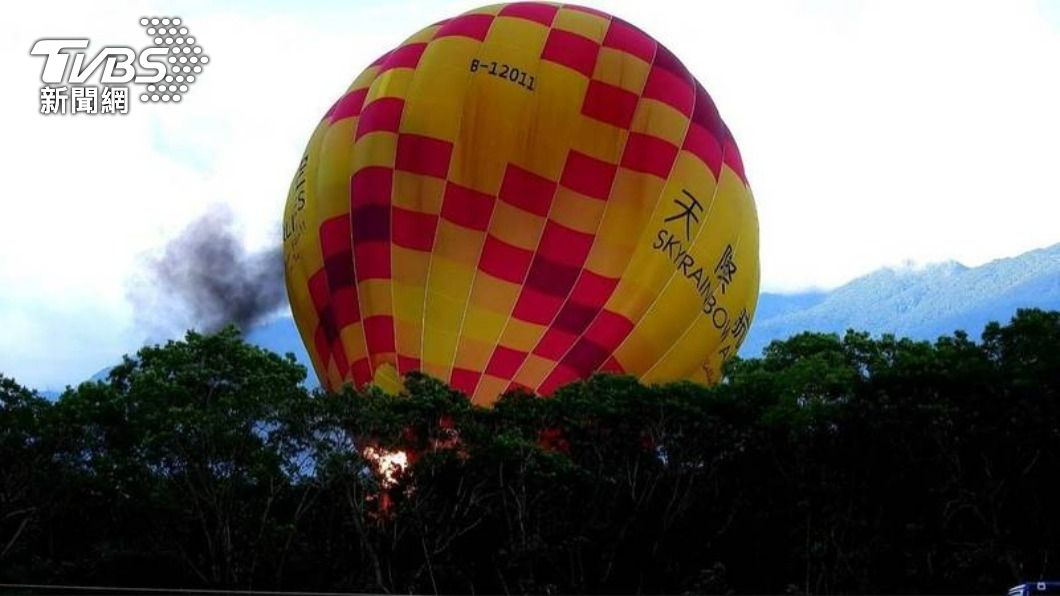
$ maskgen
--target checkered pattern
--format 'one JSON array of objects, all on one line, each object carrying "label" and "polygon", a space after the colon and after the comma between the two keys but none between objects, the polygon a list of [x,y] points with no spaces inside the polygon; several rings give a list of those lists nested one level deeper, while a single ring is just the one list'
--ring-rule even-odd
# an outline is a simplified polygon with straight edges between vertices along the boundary
[{"label": "checkered pattern", "polygon": [[[644,373],[665,369],[664,378],[702,377],[701,364],[726,338],[712,335],[698,306],[661,326],[673,329],[668,341],[657,341],[657,319],[671,301],[689,301],[687,284],[675,279],[673,263],[650,246],[670,207],[673,188],[700,187],[717,207],[700,226],[689,253],[706,261],[720,242],[744,238],[736,257],[746,274],[726,298],[726,306],[753,310],[757,287],[757,223],[737,147],[706,92],[668,50],[634,26],[603,13],[578,6],[523,2],[483,8],[428,27],[373,63],[328,112],[309,143],[304,235],[285,248],[292,307],[324,386],[334,389],[343,382],[388,384],[410,370],[424,370],[487,404],[508,387],[525,387],[547,394],[562,384],[601,371]],[[687,344],[695,354],[669,358],[674,346]],[[287,213],[298,214],[293,184]],[[533,90],[520,81],[523,75],[534,77]],[[488,70],[509,71],[506,79]]]}]

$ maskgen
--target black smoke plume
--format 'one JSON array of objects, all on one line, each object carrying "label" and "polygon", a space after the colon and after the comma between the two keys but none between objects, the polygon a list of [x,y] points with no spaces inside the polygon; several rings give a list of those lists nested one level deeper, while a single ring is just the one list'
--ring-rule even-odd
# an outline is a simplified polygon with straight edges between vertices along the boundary
[{"label": "black smoke plume", "polygon": [[190,328],[205,332],[213,332],[231,323],[245,331],[279,309],[285,298],[282,251],[281,247],[260,251],[249,251],[235,234],[232,213],[227,208],[214,208],[209,212],[190,224],[182,233],[156,252],[143,256],[144,269],[134,282],[130,294],[138,321],[153,334],[166,334]]}]

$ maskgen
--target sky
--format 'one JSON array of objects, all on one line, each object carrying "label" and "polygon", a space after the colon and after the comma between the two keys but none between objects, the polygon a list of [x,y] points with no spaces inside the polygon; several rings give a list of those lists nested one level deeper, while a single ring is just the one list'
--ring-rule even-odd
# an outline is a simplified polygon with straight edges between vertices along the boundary
[{"label": "sky", "polygon": [[[4,188],[0,197],[0,372],[39,389],[76,383],[141,346],[146,334],[128,292],[142,272],[144,259],[203,213],[230,210],[240,236],[252,249],[276,246],[287,188],[312,127],[358,72],[376,57],[426,25],[478,6],[479,1],[274,1],[263,2],[25,2],[7,7],[0,28],[0,151]],[[763,290],[781,291],[834,287],[883,266],[955,260],[973,266],[1060,241],[1060,0],[934,1],[584,0],[588,4],[633,22],[670,48],[709,91],[740,146],[760,214]],[[149,42],[137,21],[144,16],[180,16],[212,60],[180,104],[147,105],[136,102],[125,116],[40,116],[41,59],[28,53],[38,38],[88,37],[93,51],[103,45],[146,46]]]}]

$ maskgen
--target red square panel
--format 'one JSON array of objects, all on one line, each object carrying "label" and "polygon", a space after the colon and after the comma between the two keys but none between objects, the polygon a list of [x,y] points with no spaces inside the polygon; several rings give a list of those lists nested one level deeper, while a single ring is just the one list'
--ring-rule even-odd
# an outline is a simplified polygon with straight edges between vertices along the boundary
[{"label": "red square panel", "polygon": [[691,117],[691,121],[701,126],[711,133],[716,138],[721,141],[729,137],[728,132],[712,99],[703,87],[697,81],[695,91],[695,106]]},{"label": "red square panel", "polygon": [[379,315],[369,317],[364,320],[364,330],[367,346],[370,353],[374,354],[395,352],[394,326],[393,317]]},{"label": "red square panel", "polygon": [[546,326],[551,322],[563,301],[561,297],[551,295],[538,291],[531,287],[524,287],[513,310],[513,315],[520,320]]},{"label": "red square panel", "polygon": [[556,184],[550,180],[514,165],[509,165],[506,170],[499,194],[499,198],[505,202],[540,216],[544,216],[547,214],[555,192]]},{"label": "red square panel", "polygon": [[348,92],[333,105],[326,115],[326,118],[331,122],[350,117],[354,117],[360,114],[369,88],[365,87]]},{"label": "red square panel", "polygon": [[375,241],[388,241],[390,237],[390,207],[376,204],[370,204],[363,206],[355,207],[351,212],[351,237],[355,246],[361,243]]},{"label": "red square panel", "polygon": [[352,287],[356,282],[356,278],[354,270],[352,250],[348,252],[338,253],[325,259],[325,269],[327,272],[328,284],[333,294],[342,288]]},{"label": "red square panel", "polygon": [[535,258],[528,273],[524,289],[532,288],[559,298],[565,298],[572,288],[580,270],[578,266],[569,266],[549,259],[539,254]]},{"label": "red square panel", "polygon": [[442,205],[441,216],[445,219],[466,228],[482,231],[487,229],[492,213],[495,199],[491,195],[483,193],[449,182],[446,187]]},{"label": "red square panel", "polygon": [[652,67],[643,92],[643,97],[657,100],[670,106],[687,116],[692,113],[695,91],[689,79],[683,78],[664,68]]},{"label": "red square panel", "polygon": [[517,284],[521,284],[524,280],[533,255],[530,251],[508,244],[491,235],[487,234],[479,264],[479,269],[497,278]]},{"label": "red square panel", "polygon": [[388,54],[383,60],[380,66],[380,74],[388,70],[395,68],[415,68],[418,64],[420,58],[426,47],[427,43],[414,43],[397,48]]},{"label": "red square panel", "polygon": [[510,379],[516,372],[527,356],[527,353],[515,350],[502,346],[497,346],[486,368],[486,373],[500,378]]},{"label": "red square panel", "polygon": [[500,16],[515,17],[522,18],[536,22],[546,26],[551,26],[556,13],[559,7],[555,5],[536,2],[515,2],[504,6],[499,13]]},{"label": "red square panel", "polygon": [[336,254],[348,252],[352,247],[350,220],[348,215],[341,215],[327,220],[322,223],[319,230],[322,254],[326,258]]},{"label": "red square panel", "polygon": [[351,285],[347,287],[340,288],[334,291],[332,309],[334,313],[335,323],[336,327],[340,330],[351,324],[358,322],[360,319],[359,304],[357,290],[355,285]]},{"label": "red square panel", "polygon": [[559,360],[573,344],[577,337],[577,335],[556,327],[551,327],[544,334],[533,351],[533,354],[553,360]]},{"label": "red square panel", "polygon": [[390,243],[382,241],[373,241],[356,244],[354,250],[356,271],[358,282],[362,282],[371,279],[389,279],[391,275]]},{"label": "red square panel", "polygon": [[370,166],[362,168],[352,175],[350,185],[350,195],[351,206],[356,207],[368,204],[375,204],[389,206],[391,200],[393,172],[391,168],[379,166]]},{"label": "red square panel", "polygon": [[571,229],[550,220],[546,223],[536,254],[546,257],[552,261],[578,268],[582,266],[594,240],[593,235]]},{"label": "red square panel", "polygon": [[689,126],[682,148],[696,156],[714,173],[715,177],[719,176],[722,159],[722,148],[717,139],[703,127],[694,123]]},{"label": "red square panel", "polygon": [[623,316],[605,309],[601,311],[597,317],[590,325],[586,332],[585,337],[591,340],[596,344],[613,350],[627,337],[633,328],[633,323]]},{"label": "red square panel", "polygon": [[595,41],[574,33],[557,29],[551,29],[542,52],[542,59],[557,63],[579,72],[590,78],[594,70],[599,47]]},{"label": "red square panel", "polygon": [[581,273],[571,295],[571,300],[584,305],[603,305],[611,295],[618,282],[616,278],[604,277],[585,268]]},{"label": "red square panel", "polygon": [[656,49],[656,42],[638,28],[620,19],[613,18],[603,41],[603,46],[623,51],[637,57],[646,62],[651,63]]},{"label": "red square panel", "polygon": [[432,249],[437,226],[437,216],[433,214],[406,210],[395,206],[391,213],[392,221],[392,235],[394,244],[406,248],[422,251],[428,251]]},{"label": "red square panel", "polygon": [[617,168],[615,165],[603,161],[581,153],[571,150],[568,155],[561,177],[561,184],[568,188],[590,197],[602,200],[608,199]]},{"label": "red square panel", "polygon": [[481,376],[481,373],[475,371],[459,368],[453,368],[450,379],[450,385],[456,389],[469,396],[474,393],[476,387]]},{"label": "red square panel", "polygon": [[363,108],[360,119],[358,120],[355,138],[359,139],[366,134],[379,131],[398,132],[402,112],[404,105],[404,100],[392,97],[384,97],[374,101]]},{"label": "red square panel", "polygon": [[440,178],[445,178],[447,174],[453,146],[452,142],[420,135],[410,134],[400,134],[396,150],[395,167],[400,170]]},{"label": "red square panel", "polygon": [[547,396],[550,395],[562,386],[577,380],[582,377],[588,375],[579,375],[579,372],[564,364],[560,364],[552,371],[541,384],[538,389],[538,394]]},{"label": "red square panel", "polygon": [[630,133],[622,157],[621,165],[628,169],[654,175],[664,179],[668,178],[678,152],[678,148],[665,140],[649,135],[638,133]]},{"label": "red square panel", "polygon": [[683,80],[691,80],[693,78],[683,64],[669,49],[659,43],[653,61],[653,66],[666,70],[673,73]]},{"label": "red square panel", "polygon": [[359,388],[369,383],[372,379],[372,372],[370,363],[367,358],[361,358],[353,363],[350,368],[351,372],[351,375],[354,385]]},{"label": "red square panel", "polygon": [[326,308],[330,302],[330,290],[327,282],[326,269],[320,269],[309,277],[307,285],[314,307],[318,314]]},{"label": "red square panel", "polygon": [[331,354],[330,345],[325,331],[322,324],[319,324],[314,333],[314,347],[317,355],[321,362],[326,364],[330,359]]},{"label": "red square panel", "polygon": [[420,370],[420,359],[398,354],[397,357],[398,369],[400,374],[404,374],[411,371]]},{"label": "red square panel", "polygon": [[472,14],[460,16],[450,19],[443,24],[435,34],[435,38],[440,38],[450,36],[462,36],[467,37],[481,41],[485,39],[494,18],[493,15],[485,14]]},{"label": "red square panel", "polygon": [[568,353],[564,357],[562,363],[577,371],[578,375],[584,377],[593,373],[611,354],[611,349],[598,345],[590,339],[583,337],[577,341]]},{"label": "red square panel", "polygon": [[562,307],[553,324],[557,328],[565,330],[569,333],[577,335],[582,333],[594,319],[600,310],[600,305],[584,305],[570,300]]},{"label": "red square panel", "polygon": [[638,96],[631,92],[616,86],[597,80],[591,80],[582,105],[582,114],[620,128],[626,129],[630,127],[637,106]]},{"label": "red square panel", "polygon": [[730,139],[725,142],[724,163],[730,167],[746,185],[747,181],[741,156],[735,143]]}]

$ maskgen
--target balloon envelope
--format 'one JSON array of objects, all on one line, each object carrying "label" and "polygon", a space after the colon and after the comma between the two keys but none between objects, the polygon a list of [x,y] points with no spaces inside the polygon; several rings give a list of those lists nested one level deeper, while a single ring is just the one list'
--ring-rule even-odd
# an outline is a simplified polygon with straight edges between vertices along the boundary
[{"label": "balloon envelope", "polygon": [[571,5],[516,3],[485,7],[427,27],[367,67],[317,124],[291,184],[284,217],[285,271],[292,311],[323,386],[334,389],[346,382],[396,389],[403,374],[416,369],[442,379],[484,404],[516,385],[547,394],[563,384],[603,370],[635,375],[647,382],[687,379],[712,382],[746,336],[758,296],[758,223],[738,148],[706,91],[671,52],[633,25],[598,11]]}]

